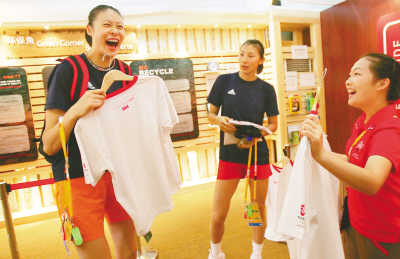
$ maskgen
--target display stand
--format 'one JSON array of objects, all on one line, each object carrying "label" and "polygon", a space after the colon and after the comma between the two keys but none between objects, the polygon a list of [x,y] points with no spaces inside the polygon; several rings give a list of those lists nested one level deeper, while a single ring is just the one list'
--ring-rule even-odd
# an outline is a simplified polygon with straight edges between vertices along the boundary
[{"label": "display stand", "polygon": [[291,145],[291,158],[294,158],[297,144],[296,137],[298,133],[293,133],[293,126],[299,127],[311,109],[313,99],[317,89],[320,88],[319,111],[319,115],[323,129],[326,130],[326,123],[323,72],[324,71],[322,55],[321,36],[319,13],[305,13],[293,11],[282,11],[278,9],[274,9],[269,14],[269,33],[270,47],[266,52],[266,59],[272,69],[271,73],[272,77],[271,83],[275,88],[277,94],[280,113],[278,129],[275,138],[277,145],[277,153],[278,161],[282,161],[283,156],[282,151],[286,144]]}]

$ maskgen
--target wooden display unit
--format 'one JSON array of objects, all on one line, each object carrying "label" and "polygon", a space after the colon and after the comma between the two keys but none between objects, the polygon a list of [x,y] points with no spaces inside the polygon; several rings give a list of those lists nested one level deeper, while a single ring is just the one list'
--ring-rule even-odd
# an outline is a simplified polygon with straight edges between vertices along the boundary
[{"label": "wooden display unit", "polygon": [[[272,11],[269,15],[269,33],[270,47],[267,52],[268,60],[272,68],[272,78],[271,82],[275,87],[278,99],[278,104],[280,112],[278,130],[274,137],[276,141],[278,161],[282,161],[283,155],[282,149],[288,144],[292,145],[291,159],[295,156],[296,145],[290,143],[291,136],[288,133],[288,126],[297,124],[300,125],[309,112],[310,103],[312,99],[309,94],[315,92],[320,87],[320,97],[319,102],[320,106],[319,113],[324,132],[326,128],[325,101],[324,96],[323,65],[321,41],[321,34],[319,13],[307,13],[307,15],[294,12],[286,12]],[[304,46],[308,57],[304,59],[293,59],[293,53],[292,46]],[[297,79],[294,83],[297,89],[287,90],[287,79],[295,75],[288,75],[287,71],[292,72],[297,72]],[[289,110],[294,107],[288,101],[294,96],[300,96],[301,100],[299,110]],[[301,82],[306,85],[301,87]],[[309,82],[314,80],[314,84]]]}]

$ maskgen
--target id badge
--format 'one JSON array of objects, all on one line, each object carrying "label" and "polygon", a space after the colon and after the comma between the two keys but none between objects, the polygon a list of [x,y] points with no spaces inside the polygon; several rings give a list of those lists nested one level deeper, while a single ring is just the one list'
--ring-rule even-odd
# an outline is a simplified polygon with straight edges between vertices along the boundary
[{"label": "id badge", "polygon": [[263,224],[262,218],[261,215],[258,204],[255,202],[251,202],[245,206],[245,212],[244,216],[246,220],[247,219],[249,227],[250,226],[262,226]]}]

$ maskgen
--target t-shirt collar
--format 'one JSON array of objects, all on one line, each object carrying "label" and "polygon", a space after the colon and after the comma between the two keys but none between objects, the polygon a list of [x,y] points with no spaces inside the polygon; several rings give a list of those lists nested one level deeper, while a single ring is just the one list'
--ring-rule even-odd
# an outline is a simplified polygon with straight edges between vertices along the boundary
[{"label": "t-shirt collar", "polygon": [[374,128],[379,122],[388,120],[388,119],[392,118],[395,113],[394,111],[395,107],[395,105],[393,104],[389,104],[377,112],[369,119],[367,123],[363,122],[365,121],[366,114],[364,113],[362,114],[360,119],[359,122],[360,123],[358,126],[363,129],[372,128]]}]

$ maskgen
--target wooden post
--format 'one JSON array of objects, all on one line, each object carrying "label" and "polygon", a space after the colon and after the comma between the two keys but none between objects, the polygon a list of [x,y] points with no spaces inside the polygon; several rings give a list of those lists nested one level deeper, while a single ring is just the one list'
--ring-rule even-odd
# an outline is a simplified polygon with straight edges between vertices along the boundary
[{"label": "wooden post", "polygon": [[15,231],[13,225],[12,217],[10,209],[8,202],[8,195],[7,191],[6,184],[5,182],[1,182],[0,185],[0,198],[2,203],[3,209],[4,217],[7,233],[8,233],[9,245],[11,253],[12,259],[20,259],[18,251],[17,246]]}]

